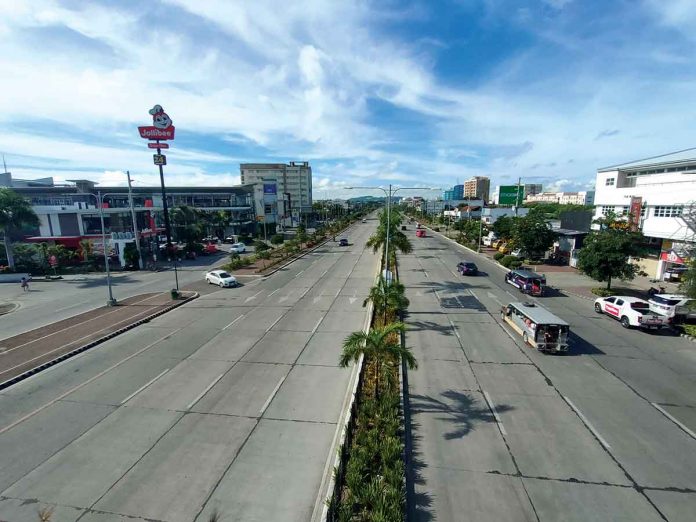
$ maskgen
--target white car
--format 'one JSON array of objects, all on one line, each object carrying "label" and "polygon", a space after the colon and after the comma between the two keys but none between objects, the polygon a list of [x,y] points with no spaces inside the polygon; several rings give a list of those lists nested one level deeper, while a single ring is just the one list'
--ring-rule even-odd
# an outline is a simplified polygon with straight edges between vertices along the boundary
[{"label": "white car", "polygon": [[231,245],[230,250],[231,253],[245,253],[246,251],[246,247],[244,243],[236,243]]},{"label": "white car", "polygon": [[668,326],[668,319],[664,316],[651,311],[649,303],[642,299],[626,296],[612,296],[608,297],[595,299],[594,308],[597,313],[604,313],[620,321],[623,328],[637,327],[649,329],[657,329]]},{"label": "white car", "polygon": [[235,277],[231,275],[223,270],[214,270],[207,273],[205,277],[206,281],[210,284],[215,284],[221,287],[235,287],[239,285],[239,284]]},{"label": "white car", "polygon": [[656,294],[649,299],[650,310],[654,312],[668,317],[671,322],[675,322],[675,316],[681,316],[680,320],[690,319],[694,317],[695,312],[690,308],[693,300],[683,295],[667,294]]}]

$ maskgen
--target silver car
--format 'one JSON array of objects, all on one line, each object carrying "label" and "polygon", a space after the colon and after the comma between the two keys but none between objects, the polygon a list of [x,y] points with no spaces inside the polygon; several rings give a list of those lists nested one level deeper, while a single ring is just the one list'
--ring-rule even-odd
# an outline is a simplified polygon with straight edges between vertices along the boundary
[{"label": "silver car", "polygon": [[216,284],[222,288],[227,287],[235,287],[239,285],[239,284],[235,277],[223,270],[214,270],[207,273],[205,277],[206,281],[210,284]]}]

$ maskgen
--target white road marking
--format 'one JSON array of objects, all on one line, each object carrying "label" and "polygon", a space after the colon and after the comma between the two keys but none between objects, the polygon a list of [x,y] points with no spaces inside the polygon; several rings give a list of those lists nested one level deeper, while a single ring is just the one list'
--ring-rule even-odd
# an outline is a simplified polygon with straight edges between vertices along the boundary
[{"label": "white road marking", "polygon": [[472,296],[478,301],[480,301],[476,294],[471,290],[470,289],[468,290],[471,295]]},{"label": "white road marking", "polygon": [[54,313],[56,313],[72,308],[83,305],[88,304],[88,302],[81,302],[79,303],[78,303],[55,310]]},{"label": "white road marking", "polygon": [[271,292],[268,296],[269,297],[270,297],[279,291],[280,291],[281,288],[279,288]]},{"label": "white road marking", "polygon": [[144,390],[152,384],[170,370],[165,368],[165,370],[145,384],[138,389],[123,400],[119,405],[123,405],[139,393]]},{"label": "white road marking", "polygon": [[278,383],[266,401],[263,405],[260,411],[260,414],[263,415],[265,411],[276,394],[284,381],[286,377],[287,376],[283,376]]},{"label": "white road marking", "polygon": [[311,288],[312,287],[307,287],[303,293],[299,296],[298,300],[302,299],[309,291]]},{"label": "white road marking", "polygon": [[352,305],[357,299],[357,297],[349,297],[348,300],[349,298],[349,303]]},{"label": "white road marking", "polygon": [[606,441],[599,433],[584,415],[566,396],[562,395],[563,398],[566,402],[580,418],[599,441],[608,451],[611,447]]},{"label": "white road marking", "polygon": [[321,274],[320,278],[324,277],[328,272],[328,269],[326,270]]},{"label": "white road marking", "polygon": [[424,269],[423,272],[426,278],[430,277],[429,276],[428,274]]},{"label": "white road marking", "polygon": [[260,291],[253,295],[248,297],[245,299],[245,303],[250,301],[256,299],[257,296],[263,292],[263,290]]},{"label": "white road marking", "polygon": [[487,296],[501,306],[503,306],[503,304],[493,293],[489,292],[487,292]]},{"label": "white road marking", "polygon": [[514,298],[516,296],[513,294],[508,290],[506,290],[506,293],[510,295],[510,296]]},{"label": "white road marking", "polygon": [[268,332],[282,319],[283,315],[281,315],[266,329],[266,333]]},{"label": "white road marking", "polygon": [[245,314],[242,314],[239,316],[223,328],[222,329],[223,331],[227,329],[245,316]]},{"label": "white road marking", "polygon": [[514,342],[516,342],[516,338],[508,331],[508,329],[501,325],[501,326],[503,330],[513,341]]},{"label": "white road marking", "polygon": [[224,374],[225,373],[221,374],[214,380],[188,405],[187,405],[186,409],[189,410],[219,381],[224,375]]},{"label": "white road marking", "polygon": [[311,333],[314,334],[317,330],[323,320],[325,316],[326,315],[322,315],[322,316],[318,321],[314,328],[312,329]]},{"label": "white road marking", "polygon": [[666,411],[656,403],[650,403],[664,415],[678,426],[693,438],[696,439],[696,434],[673,416]]},{"label": "white road marking", "polygon": [[483,393],[493,414],[496,421],[499,426],[501,433],[505,436],[507,435],[506,431],[502,422],[496,410],[495,405],[486,391],[483,391]]},{"label": "white road marking", "polygon": [[459,340],[461,341],[461,338],[459,333],[456,327],[450,318],[448,316],[448,320],[452,329]]},{"label": "white road marking", "polygon": [[338,297],[340,293],[341,289],[339,288],[336,293],[335,296],[336,297]]},{"label": "white road marking", "polygon": [[440,296],[437,290],[434,290],[434,292],[438,300],[441,300]]},{"label": "white road marking", "polygon": [[295,278],[299,277],[305,270],[306,269],[304,269],[300,271],[293,277]]}]

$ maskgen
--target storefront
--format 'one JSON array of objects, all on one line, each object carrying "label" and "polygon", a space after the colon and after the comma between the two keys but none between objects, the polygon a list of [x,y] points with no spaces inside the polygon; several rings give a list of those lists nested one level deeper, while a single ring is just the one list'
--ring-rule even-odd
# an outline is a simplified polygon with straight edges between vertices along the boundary
[{"label": "storefront", "polygon": [[671,249],[661,252],[658,264],[657,273],[658,279],[671,282],[677,282],[681,281],[683,275],[688,269],[689,260],[686,256],[674,249]]}]

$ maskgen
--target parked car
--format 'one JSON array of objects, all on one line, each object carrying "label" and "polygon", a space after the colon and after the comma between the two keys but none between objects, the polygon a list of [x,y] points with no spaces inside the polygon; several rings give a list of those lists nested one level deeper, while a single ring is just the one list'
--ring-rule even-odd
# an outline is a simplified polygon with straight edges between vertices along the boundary
[{"label": "parked car", "polygon": [[418,237],[426,237],[425,229],[418,229],[415,234],[417,238]]},{"label": "parked car", "polygon": [[476,264],[472,262],[460,262],[457,266],[457,271],[462,275],[478,275],[478,269]]},{"label": "parked car", "polygon": [[647,329],[657,329],[669,326],[669,321],[667,317],[651,311],[649,303],[643,299],[627,296],[611,296],[609,297],[596,299],[594,303],[594,308],[597,313],[606,314],[620,321],[621,325],[625,328],[637,327]]},{"label": "parked car", "polygon": [[228,273],[223,270],[214,270],[206,273],[205,277],[206,281],[210,284],[215,284],[221,287],[235,287],[239,285],[239,284],[235,277]]},{"label": "parked car", "polygon": [[650,310],[656,313],[666,316],[670,322],[679,323],[689,319],[696,319],[696,310],[691,307],[695,304],[692,299],[682,295],[668,294],[655,294],[648,301]]},{"label": "parked car", "polygon": [[483,237],[482,242],[484,246],[491,247],[493,244],[497,239],[495,235],[490,235]]},{"label": "parked car", "polygon": [[367,223],[367,220],[363,218],[362,221],[362,223]]},{"label": "parked car", "polygon": [[347,246],[349,245],[348,240],[347,238],[341,238],[339,241],[338,246],[342,247]]},{"label": "parked car", "polygon": [[231,253],[245,253],[246,251],[246,245],[243,243],[235,243],[231,245],[230,250]]},{"label": "parked car", "polygon": [[235,243],[236,241],[236,240],[235,236],[230,235],[232,236],[228,236],[223,239],[223,243]]},{"label": "parked car", "polygon": [[501,253],[506,254],[506,255],[510,253],[510,249],[508,245],[508,244],[503,242],[503,244],[502,242],[498,248],[498,251]]},{"label": "parked car", "polygon": [[491,247],[496,250],[498,250],[499,247],[504,244],[504,241],[500,239],[496,239],[498,240],[494,240],[491,244]]}]

